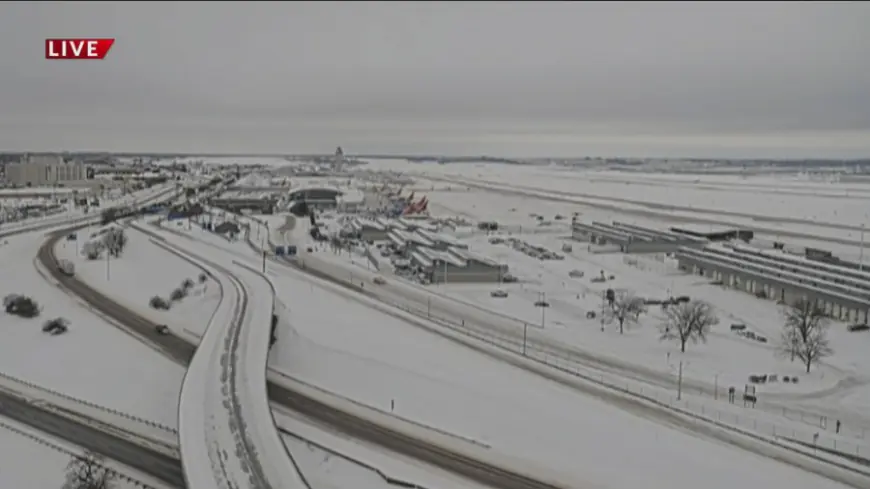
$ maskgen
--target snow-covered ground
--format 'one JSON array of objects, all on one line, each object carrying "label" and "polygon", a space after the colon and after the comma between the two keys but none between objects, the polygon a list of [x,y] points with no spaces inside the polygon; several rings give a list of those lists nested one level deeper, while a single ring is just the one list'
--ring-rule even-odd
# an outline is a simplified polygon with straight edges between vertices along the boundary
[{"label": "snow-covered ground", "polygon": [[[19,423],[0,417],[0,488],[58,488],[63,486],[66,479],[67,468],[74,455],[82,455],[83,450],[66,442],[52,438]],[[131,477],[156,489],[163,489],[165,484],[108,460],[107,467],[127,477]],[[115,477],[113,489],[130,489],[143,486],[125,478]]]},{"label": "snow-covered ground", "polygon": [[397,486],[396,482],[388,483],[386,478],[412,488],[413,484],[432,489],[449,487],[459,489],[479,489],[480,486],[394,453],[388,453],[376,447],[370,447],[359,441],[352,440],[306,423],[284,409],[273,410],[276,423],[284,433],[283,438],[286,447],[300,467],[301,471],[315,488],[350,487],[361,489],[388,489]]},{"label": "snow-covered ground", "polygon": [[[441,177],[461,178],[470,181],[481,181],[595,198],[622,198],[653,205],[682,206],[699,211],[710,210],[720,213],[760,214],[771,217],[800,218],[820,223],[840,223],[853,226],[861,222],[868,222],[867,201],[870,197],[870,186],[856,183],[842,184],[835,182],[808,182],[797,179],[794,175],[766,176],[741,178],[733,176],[709,175],[684,176],[636,173],[628,174],[610,171],[571,169],[555,166],[529,166],[482,163],[471,165],[417,165],[389,162],[387,166],[408,172]],[[383,167],[385,164],[375,163],[372,167]]]},{"label": "snow-covered ground", "polygon": [[[161,319],[171,329],[179,334],[197,336],[201,334],[220,300],[220,288],[210,278],[202,282],[201,270],[180,258],[151,243],[148,236],[132,228],[127,228],[128,243],[123,255],[117,259],[88,260],[81,253],[88,239],[100,229],[96,227],[78,233],[78,241],[60,241],[56,250],[59,259],[69,259],[74,263],[78,277],[107,295],[118,298],[128,307],[141,313],[155,313],[153,317]],[[187,279],[196,283],[186,297],[178,301],[173,301],[170,310],[155,310],[148,305],[152,297],[159,296],[165,299]]]},{"label": "snow-covered ground", "polygon": [[[279,341],[272,360],[273,365],[303,380],[363,403],[474,442],[570,476],[582,487],[582,481],[628,488],[645,483],[665,487],[690,487],[702,483],[698,480],[687,481],[684,474],[675,473],[667,460],[691,458],[696,473],[705,473],[704,487],[728,487],[747,477],[757,479],[750,483],[780,486],[793,476],[795,483],[810,483],[797,474],[788,475],[789,470],[738,450],[711,443],[651,422],[643,413],[630,413],[591,397],[549,383],[527,373],[452,344],[449,340],[416,329],[401,321],[372,312],[351,301],[323,291],[306,281],[279,276],[272,278],[288,304],[290,323],[299,330],[279,329]],[[626,459],[634,461],[631,473],[619,470]],[[731,469],[737,466],[747,468],[755,464],[761,464],[739,474]],[[606,440],[631,440],[631,443],[611,443]],[[824,484],[820,479],[811,484]]]},{"label": "snow-covered ground", "polygon": [[[695,385],[706,385],[705,391],[696,392],[690,387],[683,387],[683,397],[690,400],[688,404],[674,403],[673,391],[660,385],[626,379],[622,374],[608,381],[638,393],[682,407],[690,407],[699,414],[716,419],[768,434],[788,431],[801,434],[807,440],[812,439],[812,430],[826,429],[829,433],[818,440],[820,444],[854,452],[867,453],[868,449],[863,441],[866,437],[868,423],[861,410],[850,409],[848,405],[833,401],[849,393],[857,393],[863,388],[863,384],[851,384],[849,389],[837,389],[806,395],[801,389],[784,390],[777,394],[775,389],[766,392],[761,405],[765,411],[749,410],[728,403],[724,391],[727,377],[722,370],[709,371],[710,359],[693,365],[692,357],[694,350],[690,349],[683,361],[685,385],[689,379],[696,379]],[[395,277],[388,280],[388,286],[372,289],[375,294],[385,294],[387,302],[400,304],[434,316],[449,318],[458,323],[457,314],[472,321],[481,321],[482,313],[500,324],[496,331],[506,327],[517,331],[524,331],[521,322],[511,318],[499,309],[506,301],[490,299],[488,293],[495,285],[478,295],[481,302],[475,302],[467,290],[459,294],[446,292],[453,286],[428,286],[411,285]],[[634,360],[637,355],[635,349],[644,345],[614,333],[597,338],[598,342],[610,340],[609,351],[613,351],[615,346],[623,347],[621,359],[619,355],[607,355],[609,349],[604,349],[605,356],[610,356],[652,371],[658,370],[676,382],[682,355],[669,358],[666,350],[648,366]],[[302,253],[299,259],[309,264],[314,257],[321,263],[331,263],[329,273],[361,283],[370,281],[376,274],[370,271],[364,271],[358,260],[350,261],[347,254],[337,255],[315,249],[314,255]],[[537,315],[527,330],[530,338],[535,341],[545,340],[576,349],[590,351],[601,356],[598,351],[588,348],[581,335],[570,335],[564,323],[551,327],[552,319],[543,318],[547,327],[542,330],[537,328],[541,323],[541,316]],[[563,358],[566,353],[554,352],[548,347],[548,353],[541,352],[541,360],[576,369],[581,367],[577,362]],[[306,242],[306,220],[288,235],[273,236],[273,241],[280,243],[287,238],[299,244]],[[738,359],[726,363],[730,375],[742,368]],[[844,421],[843,431],[839,436],[834,434],[836,418]],[[594,370],[588,373],[595,378],[614,375],[608,372],[598,372]],[[652,334],[647,345],[654,348],[662,346]],[[537,291],[528,291],[530,302],[539,298]],[[717,383],[721,390],[717,400],[712,392]],[[762,357],[763,362],[778,361],[771,355]],[[421,298],[409,303],[409,292]],[[523,310],[541,311],[528,304]],[[601,336],[600,323],[594,329],[596,335]],[[753,300],[735,293],[738,300]],[[767,402],[769,398],[778,397],[778,402]],[[738,389],[742,389],[743,378],[739,378]],[[661,286],[655,292],[662,293],[666,286]],[[723,358],[715,358],[714,362],[722,363]],[[517,344],[515,339],[513,351],[517,351]],[[637,273],[632,266],[627,271]],[[582,366],[583,371],[589,371],[588,366]],[[738,349],[734,355],[743,355]],[[456,312],[459,305],[463,313]],[[819,399],[802,399],[809,396]],[[652,265],[662,265],[653,260]]]},{"label": "snow-covered ground", "polygon": [[[660,228],[675,225],[674,218],[705,219],[737,225],[765,227],[770,231],[757,235],[766,240],[782,240],[791,245],[828,249],[845,258],[856,260],[859,256],[860,226],[870,227],[870,212],[867,205],[870,198],[870,184],[855,182],[841,183],[837,180],[811,180],[805,175],[788,174],[743,176],[706,174],[683,175],[574,169],[557,166],[522,166],[493,164],[453,165],[417,165],[395,160],[372,161],[371,169],[386,169],[421,176],[414,187],[444,189],[444,183],[436,179],[451,179],[450,191],[426,190],[432,210],[507,222],[518,219],[508,211],[515,208],[521,217],[533,212],[551,215],[541,209],[556,209],[563,214],[570,211],[582,212],[584,221],[600,220],[606,222],[617,220]],[[555,202],[526,195],[506,195],[489,191],[469,190],[462,182],[528,190],[542,196],[553,196],[567,201]],[[783,231],[818,235],[819,239],[780,236]],[[777,218],[802,220],[802,223],[776,222]],[[850,246],[825,240],[851,240]],[[583,203],[606,205],[606,209],[591,207]],[[863,258],[870,263],[870,255]]]},{"label": "snow-covered ground", "polygon": [[[12,280],[0,280],[0,295],[23,294],[32,297],[42,305],[42,313],[37,319],[23,319],[6,313],[0,317],[0,372],[67,395],[172,427],[176,426],[177,410],[177,397],[184,369],[165,359],[133,337],[107,322],[41,276],[35,265],[35,253],[45,239],[42,233],[30,233],[8,238],[8,244],[0,249],[0,274]],[[43,321],[56,317],[63,317],[70,321],[69,332],[57,337],[41,332]],[[136,288],[135,277],[117,281],[118,285]]]},{"label": "snow-covered ground", "polygon": [[[458,440],[471,438],[560,472],[570,471],[565,455],[568,442],[576,454],[576,441],[588,427],[579,423],[577,434],[559,426],[542,426],[528,419],[571,419],[569,412],[591,412],[586,405],[576,405],[570,400],[553,399],[550,394],[537,392],[514,372],[492,372],[480,365],[481,359],[476,354],[466,351],[474,360],[464,357],[463,352],[448,342],[433,336],[420,338],[409,337],[408,325],[360,306],[351,301],[323,293],[317,286],[281,273],[273,268],[270,274],[282,298],[287,298],[295,323],[316,338],[308,338],[301,334],[287,345],[288,329],[279,328],[279,346],[274,352],[273,365],[279,365],[281,352],[289,346],[290,354],[285,358],[293,375],[376,408],[451,434]],[[542,399],[566,411],[559,413],[548,412],[543,416],[532,416],[533,399]],[[242,256],[246,245],[217,238],[207,246],[211,249],[236,248],[232,256]],[[624,429],[622,420],[615,420],[613,426],[601,418],[592,415],[591,423],[614,429]],[[589,470],[576,469],[575,477],[582,475],[589,481]],[[206,232],[191,230],[192,235],[199,233],[201,239]],[[446,342],[443,353],[437,341]],[[547,446],[530,443],[531,438]],[[592,410],[606,411],[600,405]],[[379,379],[374,384],[364,379]],[[526,379],[540,385],[538,379]],[[292,303],[304,304],[293,309]],[[585,400],[579,393],[568,392]],[[186,233],[186,226],[177,229]],[[528,431],[518,427],[526,424]],[[463,406],[458,412],[454,405]]]}]

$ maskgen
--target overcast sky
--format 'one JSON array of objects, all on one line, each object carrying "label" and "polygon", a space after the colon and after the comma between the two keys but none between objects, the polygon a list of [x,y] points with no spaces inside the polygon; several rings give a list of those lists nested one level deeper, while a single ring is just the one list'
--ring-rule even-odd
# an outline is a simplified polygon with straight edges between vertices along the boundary
[{"label": "overcast sky", "polygon": [[[330,152],[340,143],[348,153],[492,154],[517,156],[616,155],[634,156],[843,157],[870,156],[870,3],[741,2],[727,3],[538,3],[499,3],[233,2],[0,3],[0,149],[92,149],[142,151],[277,152]],[[116,43],[104,61],[45,61],[44,40],[48,37],[116,37]]]}]

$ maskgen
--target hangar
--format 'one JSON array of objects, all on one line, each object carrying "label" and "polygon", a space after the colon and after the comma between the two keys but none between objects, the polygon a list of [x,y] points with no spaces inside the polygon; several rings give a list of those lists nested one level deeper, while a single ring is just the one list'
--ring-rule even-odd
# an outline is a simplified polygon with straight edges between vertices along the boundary
[{"label": "hangar", "polygon": [[774,250],[764,250],[740,244],[728,244],[712,243],[700,249],[683,247],[675,254],[681,269],[719,281],[724,285],[736,288],[754,294],[758,297],[790,303],[799,298],[806,298],[813,301],[832,317],[844,321],[867,324],[870,313],[870,273],[808,259],[804,257]]}]

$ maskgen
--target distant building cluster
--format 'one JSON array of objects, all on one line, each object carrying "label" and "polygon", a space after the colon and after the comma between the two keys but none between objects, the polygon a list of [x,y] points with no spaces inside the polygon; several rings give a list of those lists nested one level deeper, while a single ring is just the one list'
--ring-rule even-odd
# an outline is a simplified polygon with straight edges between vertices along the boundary
[{"label": "distant building cluster", "polygon": [[93,178],[93,174],[89,172],[86,166],[79,161],[66,162],[61,155],[25,155],[20,161],[7,164],[5,170],[5,179],[7,184],[20,187],[36,187],[81,182]]}]

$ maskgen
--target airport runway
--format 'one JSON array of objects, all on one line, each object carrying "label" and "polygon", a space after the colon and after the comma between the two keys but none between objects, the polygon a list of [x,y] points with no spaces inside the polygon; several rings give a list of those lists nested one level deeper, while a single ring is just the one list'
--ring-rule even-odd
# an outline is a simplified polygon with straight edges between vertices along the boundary
[{"label": "airport runway", "polygon": [[[421,176],[420,178],[460,185],[498,194],[520,196],[540,200],[569,203],[575,205],[613,211],[619,214],[645,217],[672,222],[679,222],[732,227],[751,230],[756,233],[770,236],[789,237],[835,243],[858,248],[862,243],[858,240],[854,240],[823,236],[794,231],[731,223],[727,221],[700,217],[682,216],[666,213],[670,211],[704,212],[698,209],[679,206],[672,206],[618,198],[531,189],[500,184],[496,187],[486,184],[439,177]],[[724,216],[747,218],[759,222],[786,223],[833,228],[848,231],[861,231],[860,226],[850,226],[810,221],[803,219],[776,218],[725,211],[709,211]],[[605,200],[649,207],[648,211],[625,208],[616,204],[606,204],[598,202],[579,202],[574,199],[588,199]],[[541,195],[536,192],[549,192],[550,195]]]}]

